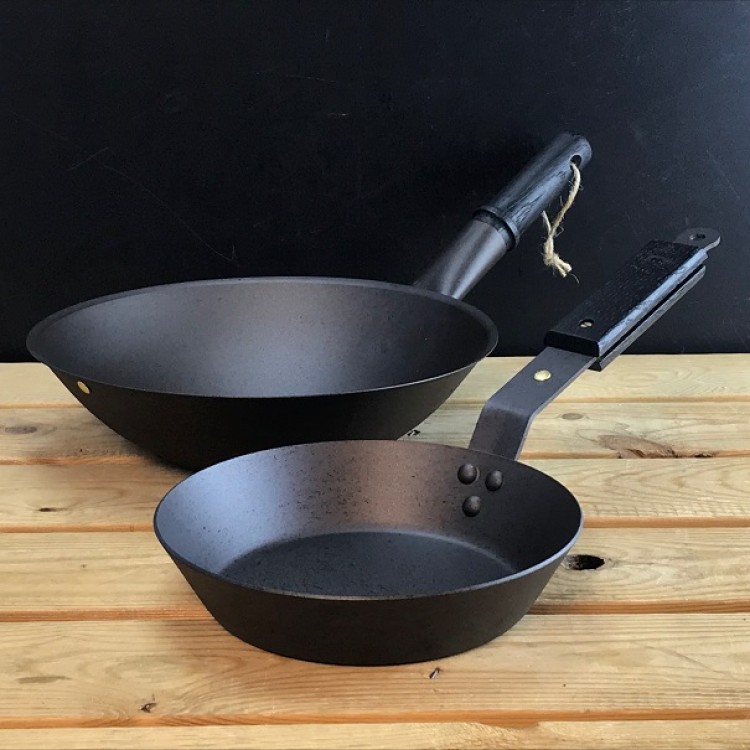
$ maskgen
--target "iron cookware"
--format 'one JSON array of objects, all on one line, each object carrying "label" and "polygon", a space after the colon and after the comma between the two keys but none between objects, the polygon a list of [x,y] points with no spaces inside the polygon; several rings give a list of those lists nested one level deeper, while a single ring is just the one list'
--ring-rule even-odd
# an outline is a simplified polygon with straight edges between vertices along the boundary
[{"label": "iron cookware", "polygon": [[119,434],[166,461],[192,470],[238,455],[276,446],[338,439],[396,439],[421,422],[449,397],[475,365],[495,348],[498,330],[485,314],[460,300],[507,251],[566,185],[572,174],[571,160],[583,167],[592,155],[587,141],[582,137],[563,133],[536,157],[494,200],[480,209],[437,262],[412,286],[362,280],[304,277],[222,279],[163,285],[98,298],[57,312],[34,326],[26,342],[32,356],[47,365],[86,409]]},{"label": "iron cookware", "polygon": [[702,278],[708,249],[719,243],[716,231],[691,230],[674,242],[650,242],[613,278],[547,334],[543,351],[497,392],[484,406],[468,449],[409,441],[339,441],[281,447],[235,458],[196,473],[173,488],[159,503],[153,522],[158,539],[210,613],[230,633],[263,649],[303,660],[341,664],[378,665],[430,660],[474,648],[500,635],[526,614],[574,543],[582,527],[582,510],[574,496],[556,480],[516,460],[531,421],[536,413],[586,369],[601,370]]}]

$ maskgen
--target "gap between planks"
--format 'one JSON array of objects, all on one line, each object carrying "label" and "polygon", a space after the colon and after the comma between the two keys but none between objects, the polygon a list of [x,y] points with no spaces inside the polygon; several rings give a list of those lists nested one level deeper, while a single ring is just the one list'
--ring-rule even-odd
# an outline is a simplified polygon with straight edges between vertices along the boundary
[{"label": "gap between planks", "polygon": [[655,748],[662,750],[726,750],[750,747],[750,720],[694,719],[667,721],[544,721],[514,725],[508,721],[502,726],[469,722],[366,724],[240,725],[173,727],[3,730],[0,743],[5,750],[99,750],[104,747],[110,750],[193,750],[198,747],[204,750],[314,750],[319,747],[328,750],[494,750],[631,750],[635,748]]},{"label": "gap between planks", "polygon": [[[249,717],[244,714],[191,714],[187,716],[176,715],[164,719],[150,710],[126,718],[92,719],[84,715],[59,717],[20,716],[9,719],[0,719],[0,741],[9,733],[36,730],[50,734],[55,730],[108,731],[135,732],[139,730],[149,733],[171,729],[191,730],[197,728],[233,727],[237,729],[255,727],[281,728],[290,729],[301,726],[360,727],[427,725],[447,726],[461,724],[488,727],[502,727],[519,728],[551,724],[561,726],[631,724],[640,726],[657,722],[668,724],[716,723],[720,725],[739,724],[743,726],[750,721],[750,708],[724,709],[699,708],[685,709],[665,709],[645,710],[611,709],[592,712],[584,710],[534,712],[526,709],[500,713],[495,709],[472,711],[468,720],[466,711],[452,710],[422,712],[416,711],[404,719],[368,713],[359,714],[351,713],[338,720],[334,717],[321,718],[314,714],[301,714],[292,719],[287,719],[270,716]],[[730,745],[731,750],[745,750],[750,745]],[[557,750],[557,746],[542,745],[543,750]],[[608,750],[608,745],[596,745],[594,750]],[[356,750],[356,746],[346,745],[347,750]],[[472,744],[466,747],[473,750],[478,745]],[[232,748],[221,746],[221,750],[236,750]],[[377,750],[382,750],[383,745],[376,745]],[[706,746],[700,746],[698,750],[706,750]],[[655,750],[664,750],[660,744]],[[0,744],[3,750],[7,750],[6,745]],[[290,750],[285,744],[282,750]],[[187,745],[192,750],[195,745]],[[683,750],[683,745],[675,746]]]},{"label": "gap between planks", "polygon": [[[586,528],[597,529],[659,529],[682,528],[708,529],[735,528],[750,528],[750,516],[734,517],[718,517],[614,517],[610,518],[594,517],[587,517],[585,522]],[[39,524],[31,526],[16,524],[0,525],[0,534],[103,533],[151,532],[154,526],[149,520],[134,523],[68,524],[49,525]]]},{"label": "gap between planks", "polygon": [[[123,719],[92,719],[82,716],[39,718],[33,715],[0,720],[0,741],[8,733],[34,730],[50,733],[60,730],[79,730],[92,733],[99,731],[144,731],[148,733],[170,729],[192,730],[197,727],[270,727],[291,729],[295,727],[324,726],[347,727],[426,725],[432,724],[443,726],[463,723],[487,727],[526,727],[544,724],[566,725],[601,724],[648,724],[653,722],[699,724],[715,723],[722,725],[744,724],[750,720],[750,708],[723,709],[689,708],[691,709],[626,710],[588,711],[584,710],[564,711],[545,711],[541,714],[529,709],[505,712],[499,717],[496,710],[474,711],[467,721],[466,711],[447,710],[440,712],[413,713],[403,720],[393,716],[381,717],[365,714],[350,713],[340,721],[327,717],[323,719],[314,714],[301,714],[290,721],[272,716],[250,717],[244,714],[194,714],[164,718],[148,711]],[[748,745],[731,745],[731,750],[747,750]],[[551,747],[544,745],[542,750],[557,750],[557,746]],[[597,745],[595,750],[607,750],[607,746]],[[349,750],[356,750],[350,745],[343,745]],[[661,745],[652,750],[663,750]],[[7,750],[6,745],[0,744],[3,750]],[[291,750],[285,745],[283,750]],[[229,750],[222,745],[221,750]]]},{"label": "gap between planks", "polygon": [[[607,615],[629,616],[636,618],[643,615],[736,614],[750,613],[750,599],[732,601],[708,600],[697,602],[628,602],[607,604],[587,602],[576,604],[548,604],[542,601],[532,606],[528,614],[549,617],[573,615],[592,617],[592,627],[596,627],[596,618]],[[156,607],[152,608],[112,609],[72,609],[56,611],[46,610],[0,613],[0,623],[26,623],[39,622],[52,623],[137,621],[198,621],[211,619],[211,615],[205,610],[191,607],[184,610],[173,610]]]}]

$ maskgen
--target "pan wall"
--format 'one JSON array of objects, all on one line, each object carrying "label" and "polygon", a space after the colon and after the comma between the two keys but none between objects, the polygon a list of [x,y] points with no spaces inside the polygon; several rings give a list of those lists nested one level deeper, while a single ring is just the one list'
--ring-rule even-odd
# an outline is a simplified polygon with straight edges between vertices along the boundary
[{"label": "pan wall", "polygon": [[0,5],[0,190],[0,360],[27,360],[24,338],[32,323],[56,309],[88,298],[139,286],[198,278],[286,274],[338,275],[410,282],[479,205],[496,192],[531,155],[560,130],[579,130],[590,139],[595,153],[557,246],[581,282],[556,278],[541,265],[541,225],[472,292],[469,299],[493,317],[502,332],[497,355],[537,352],[545,329],[606,278],[608,271],[652,238],[670,238],[688,225],[713,225],[724,235],[705,280],[630,351],[637,352],[747,351],[750,340],[750,264],[748,258],[750,168],[750,2],[684,1],[502,2],[498,0],[423,2],[249,0],[177,3],[50,2],[8,0]]}]

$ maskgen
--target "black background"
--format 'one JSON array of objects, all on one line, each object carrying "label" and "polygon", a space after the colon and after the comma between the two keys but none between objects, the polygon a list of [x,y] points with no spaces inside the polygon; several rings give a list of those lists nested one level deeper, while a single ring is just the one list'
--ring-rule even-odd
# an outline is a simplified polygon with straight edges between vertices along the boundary
[{"label": "black background", "polygon": [[493,316],[501,331],[500,355],[536,352],[545,329],[606,277],[607,272],[651,238],[669,239],[688,225],[711,225],[723,233],[705,280],[630,351],[746,351],[750,340],[750,266],[746,250],[750,215],[750,2],[702,1],[503,2],[496,0],[437,2],[318,1],[30,2],[0,3],[0,213],[0,359],[26,359],[24,338],[32,323],[56,309],[88,298],[139,286],[198,278],[287,274],[355,276],[410,283],[479,206],[559,130],[576,130],[588,136],[595,153],[557,246],[581,282],[555,277],[540,263],[541,224],[529,230],[521,246],[494,269],[467,299]]}]

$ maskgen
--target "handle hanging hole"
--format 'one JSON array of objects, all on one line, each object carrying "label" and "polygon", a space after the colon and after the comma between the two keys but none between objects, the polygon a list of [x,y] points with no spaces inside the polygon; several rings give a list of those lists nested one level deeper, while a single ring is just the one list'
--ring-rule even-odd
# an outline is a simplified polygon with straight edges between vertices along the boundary
[{"label": "handle hanging hole", "polygon": [[690,235],[689,239],[691,240],[689,241],[697,241],[706,239],[706,235],[703,233],[695,233]]}]

